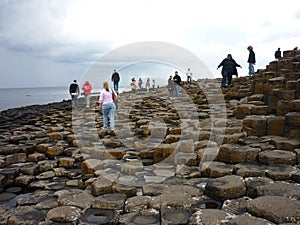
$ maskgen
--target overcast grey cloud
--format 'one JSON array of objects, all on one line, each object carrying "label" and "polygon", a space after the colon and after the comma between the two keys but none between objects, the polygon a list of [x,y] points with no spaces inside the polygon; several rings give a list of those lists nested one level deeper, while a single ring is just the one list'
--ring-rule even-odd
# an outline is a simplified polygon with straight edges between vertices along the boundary
[{"label": "overcast grey cloud", "polygon": [[[136,0],[113,0],[109,1],[101,0],[42,0],[1,0],[0,5],[0,75],[2,81],[0,87],[43,86],[62,86],[66,85],[75,78],[79,79],[90,65],[97,59],[114,49],[131,43],[147,41],[160,41],[175,44],[184,48],[195,54],[205,63],[215,76],[219,76],[219,71],[215,70],[216,66],[228,53],[232,53],[235,59],[246,68],[247,48],[248,45],[253,45],[258,59],[257,68],[263,68],[269,61],[273,60],[274,51],[279,47],[283,49],[290,49],[298,45],[300,33],[296,27],[300,27],[300,8],[297,1],[289,0],[282,2],[252,0],[247,6],[243,1],[233,0],[222,1],[214,0],[204,2],[193,0],[189,1],[171,0],[158,1]],[[111,59],[111,63],[117,62],[119,59]],[[134,56],[130,56],[129,62],[134,60]],[[245,69],[240,74],[248,74]],[[111,75],[108,70],[104,76]],[[180,56],[172,55],[176,58]]]}]

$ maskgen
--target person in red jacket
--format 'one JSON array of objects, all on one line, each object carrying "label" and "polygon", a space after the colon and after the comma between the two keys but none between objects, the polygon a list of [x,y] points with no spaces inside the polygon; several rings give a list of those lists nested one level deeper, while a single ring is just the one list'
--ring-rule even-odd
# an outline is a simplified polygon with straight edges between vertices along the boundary
[{"label": "person in red jacket", "polygon": [[89,108],[90,102],[90,98],[92,87],[92,85],[88,82],[90,81],[85,81],[85,82],[82,87],[82,89],[84,92],[86,107]]}]

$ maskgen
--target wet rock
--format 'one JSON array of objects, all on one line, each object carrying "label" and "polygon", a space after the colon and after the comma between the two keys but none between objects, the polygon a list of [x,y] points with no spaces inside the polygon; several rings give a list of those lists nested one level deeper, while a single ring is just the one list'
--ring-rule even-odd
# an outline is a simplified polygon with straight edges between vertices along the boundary
[{"label": "wet rock", "polygon": [[162,194],[167,187],[165,184],[146,184],[144,185],[143,185],[142,189],[143,195],[154,196],[156,196]]},{"label": "wet rock", "polygon": [[75,159],[70,157],[61,157],[63,158],[59,158],[58,163],[59,166],[61,167],[68,168],[72,168],[74,165]]},{"label": "wet rock", "polygon": [[58,203],[56,198],[52,197],[48,197],[50,198],[46,198],[37,204],[36,207],[41,210],[42,210],[52,209],[58,207]]},{"label": "wet rock", "polygon": [[125,212],[137,212],[142,210],[148,208],[151,197],[149,196],[136,196],[134,197],[128,198],[125,204]]},{"label": "wet rock", "polygon": [[188,224],[189,218],[191,217],[191,213],[186,209],[181,209],[171,208],[167,207],[169,208],[163,208],[161,211],[161,223],[167,225],[184,224]]},{"label": "wet rock", "polygon": [[28,175],[24,175],[22,176],[18,176],[15,180],[16,184],[19,185],[23,186],[27,186],[33,181],[36,179],[35,176]]},{"label": "wet rock", "polygon": [[20,206],[22,207],[17,207],[11,215],[8,220],[8,224],[21,225],[27,224],[30,225],[38,224],[40,222],[45,219],[45,215],[43,212],[36,209],[30,206]]},{"label": "wet rock", "polygon": [[16,194],[7,192],[4,192],[0,194],[0,204],[3,203],[4,203],[16,197]]},{"label": "wet rock", "polygon": [[226,176],[224,175],[232,175],[233,173],[233,167],[234,166],[230,165],[220,162],[212,162],[207,165],[203,166],[202,165],[201,174],[203,176],[207,176],[213,178]]},{"label": "wet rock", "polygon": [[203,224],[208,225],[219,224],[223,221],[232,217],[234,216],[222,210],[214,209],[203,209],[205,210],[200,210],[194,213],[189,220],[189,224],[194,225]]},{"label": "wet rock", "polygon": [[80,218],[79,221],[80,221],[80,225],[103,225],[107,224],[112,225],[117,225],[118,223],[119,218],[119,214],[118,212],[113,210],[95,209],[87,209]]},{"label": "wet rock", "polygon": [[59,206],[59,207],[49,210],[46,217],[49,221],[50,220],[57,222],[73,222],[78,220],[81,215],[81,211],[79,208],[72,206]]},{"label": "wet rock", "polygon": [[249,204],[247,210],[250,213],[255,216],[264,218],[278,224],[281,223],[286,223],[291,221],[291,218],[296,217],[294,216],[300,215],[300,201],[290,198],[286,197],[272,196],[262,196],[264,197],[259,197],[249,202]]},{"label": "wet rock", "polygon": [[120,215],[119,224],[122,225],[134,225],[138,224],[149,225],[160,225],[160,218],[159,211],[152,209],[146,209],[148,210],[143,210],[139,212],[134,212],[122,215],[121,217]]},{"label": "wet rock", "polygon": [[286,124],[292,126],[298,126],[299,128],[300,124],[300,112],[291,112],[287,113],[285,117],[286,117]]},{"label": "wet rock", "polygon": [[29,162],[37,162],[45,159],[46,157],[45,155],[41,153],[36,152],[27,156]]},{"label": "wet rock", "polygon": [[300,183],[300,171],[298,171],[292,175],[292,180],[298,183]]},{"label": "wet rock", "polygon": [[58,199],[57,199],[59,206],[74,206],[83,209],[89,208],[94,200],[94,196],[91,195],[88,190],[82,191],[75,191],[69,190],[71,191],[65,191],[58,195]]},{"label": "wet rock", "polygon": [[39,161],[38,164],[38,170],[41,172],[43,172],[51,170],[55,167],[57,166],[57,162],[53,160],[42,160],[44,161]]},{"label": "wet rock", "polygon": [[274,182],[273,181],[273,180],[269,178],[263,177],[250,177],[245,179],[247,190],[247,196],[249,196],[251,198],[256,198],[258,196],[258,192],[257,188],[262,186],[267,185]]},{"label": "wet rock", "polygon": [[14,153],[16,154],[6,156],[6,165],[8,165],[18,163],[22,163],[26,162],[27,157],[25,153]]},{"label": "wet rock", "polygon": [[235,172],[236,170],[236,175],[238,175],[244,177],[264,177],[265,175],[265,166],[260,164],[248,163],[242,163],[234,166]]},{"label": "wet rock", "polygon": [[291,176],[297,172],[297,170],[295,167],[288,165],[272,165],[266,167],[266,175],[272,179],[277,181],[280,180],[289,180],[293,177]]},{"label": "wet rock", "polygon": [[96,198],[94,200],[92,204],[92,208],[111,209],[119,210],[123,210],[124,208],[125,203],[126,199],[126,195],[117,193],[112,193],[114,194],[106,194],[99,196]]},{"label": "wet rock", "polygon": [[246,186],[244,181],[242,177],[234,175],[230,175],[232,176],[226,176],[219,178],[209,180],[205,188],[205,194],[214,199],[219,200],[233,199],[241,197],[245,195],[246,193]]},{"label": "wet rock", "polygon": [[259,161],[267,165],[274,164],[295,165],[297,161],[295,153],[281,150],[266,150],[268,151],[261,152],[259,155]]},{"label": "wet rock", "polygon": [[220,225],[275,225],[275,224],[267,220],[260,218],[254,217],[247,213],[242,215],[241,215],[227,221],[220,223]]},{"label": "wet rock", "polygon": [[102,195],[103,194],[107,193],[111,193],[112,191],[113,182],[105,178],[100,178],[93,182],[93,183],[91,187],[91,191],[94,196]]},{"label": "wet rock", "polygon": [[297,198],[300,200],[300,186],[299,184],[295,184],[284,182],[274,182],[276,183],[272,183],[266,184],[262,186],[257,187],[257,192],[259,196],[283,196]]},{"label": "wet rock", "polygon": [[120,184],[115,184],[113,187],[113,192],[118,192],[116,193],[124,194],[128,197],[135,196],[137,193],[137,188],[133,186],[126,185]]},{"label": "wet rock", "polygon": [[36,176],[37,179],[49,179],[55,177],[55,172],[53,171],[48,171],[44,172]]},{"label": "wet rock", "polygon": [[241,215],[247,212],[247,206],[249,201],[251,200],[253,200],[248,197],[244,197],[237,199],[233,199],[224,201],[224,202],[222,206],[222,210],[223,210],[229,213],[237,215]]},{"label": "wet rock", "polygon": [[258,157],[258,153],[259,154],[261,150],[258,148],[254,148],[247,146],[234,145],[230,144],[225,144],[220,147],[218,155],[218,159],[226,163],[232,163],[251,162],[255,162]]},{"label": "wet rock", "polygon": [[35,205],[44,200],[52,196],[53,192],[49,191],[44,191],[38,190],[29,195],[25,195],[24,197],[20,198],[17,200],[17,204],[18,206],[31,205]]},{"label": "wet rock", "polygon": [[295,139],[283,137],[277,136],[265,136],[264,138],[271,141],[269,142],[274,145],[277,149],[284,150],[288,150],[290,151],[300,147],[300,141]]},{"label": "wet rock", "polygon": [[103,168],[103,161],[96,159],[88,159],[84,161],[81,164],[82,173],[85,174],[94,174],[95,171]]},{"label": "wet rock", "polygon": [[266,135],[267,127],[267,120],[265,116],[247,116],[243,121],[243,131],[247,132],[247,135],[250,136],[262,136]]}]

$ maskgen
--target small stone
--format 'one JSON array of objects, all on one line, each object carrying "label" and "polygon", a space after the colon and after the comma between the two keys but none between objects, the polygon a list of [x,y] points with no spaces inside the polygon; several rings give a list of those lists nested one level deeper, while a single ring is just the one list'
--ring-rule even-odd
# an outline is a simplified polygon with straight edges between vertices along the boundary
[{"label": "small stone", "polygon": [[74,165],[75,159],[70,157],[61,157],[63,158],[59,158],[59,162],[58,163],[60,167],[68,168],[72,168]]}]

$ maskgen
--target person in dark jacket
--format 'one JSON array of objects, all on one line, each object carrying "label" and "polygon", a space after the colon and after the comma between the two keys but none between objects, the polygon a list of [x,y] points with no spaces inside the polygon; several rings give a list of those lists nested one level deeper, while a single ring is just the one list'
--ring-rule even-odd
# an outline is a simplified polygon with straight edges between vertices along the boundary
[{"label": "person in dark jacket", "polygon": [[226,79],[228,79],[228,85],[232,85],[232,75],[238,75],[236,67],[238,67],[242,68],[239,64],[238,65],[234,59],[233,59],[231,54],[228,54],[226,58],[218,65],[217,69],[220,69],[218,68],[222,67],[222,71],[221,72],[222,76],[221,87],[226,87]]},{"label": "person in dark jacket", "polygon": [[180,97],[180,94],[179,90],[180,88],[181,78],[178,74],[178,71],[175,71],[175,74],[173,78],[174,85],[175,87],[176,97]]},{"label": "person in dark jacket", "polygon": [[274,54],[275,58],[276,59],[278,60],[282,58],[281,53],[281,51],[279,47],[277,51],[275,51],[275,56]]},{"label": "person in dark jacket", "polygon": [[114,89],[118,94],[118,86],[120,79],[119,73],[115,70],[113,71],[115,72],[113,72],[111,80],[112,80],[114,88]]},{"label": "person in dark jacket", "polygon": [[170,75],[168,81],[168,85],[169,97],[173,97],[174,88],[174,84],[172,75]]},{"label": "person in dark jacket", "polygon": [[248,61],[249,65],[249,75],[250,77],[254,75],[254,66],[256,62],[255,55],[254,50],[253,52],[253,48],[252,46],[248,46],[247,50],[249,51],[249,55],[247,63]]},{"label": "person in dark jacket", "polygon": [[71,96],[72,103],[72,107],[77,107],[78,103],[78,96],[80,92],[79,91],[79,85],[77,84],[77,80],[74,80],[72,84],[69,87],[69,92]]}]

